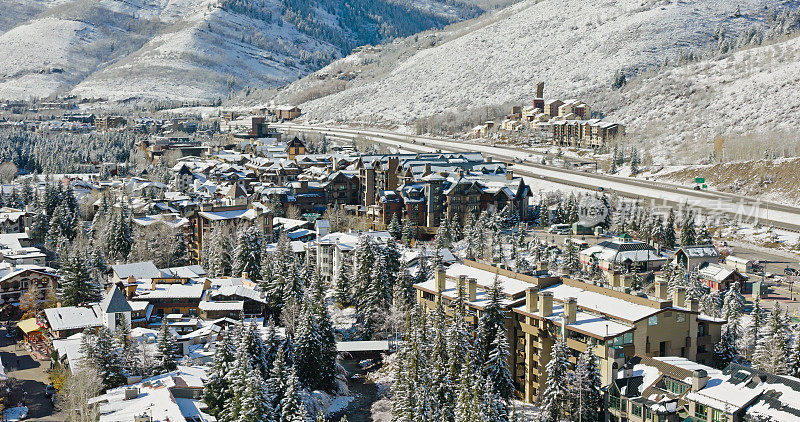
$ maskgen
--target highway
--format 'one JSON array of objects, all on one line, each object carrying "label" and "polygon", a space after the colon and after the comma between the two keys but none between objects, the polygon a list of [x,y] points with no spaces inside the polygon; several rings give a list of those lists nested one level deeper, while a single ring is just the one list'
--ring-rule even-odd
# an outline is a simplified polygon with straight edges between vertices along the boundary
[{"label": "highway", "polygon": [[654,206],[678,208],[687,205],[692,208],[701,210],[706,215],[724,215],[738,221],[752,224],[757,221],[763,224],[793,231],[800,231],[800,208],[767,202],[745,196],[715,191],[700,191],[669,183],[622,177],[543,165],[533,162],[534,154],[518,149],[486,145],[459,140],[452,140],[422,136],[417,136],[372,129],[353,129],[324,126],[282,123],[275,124],[276,128],[307,133],[321,133],[341,139],[364,139],[414,152],[481,152],[484,156],[509,163],[515,174],[579,188],[616,194],[620,196],[650,201]]}]

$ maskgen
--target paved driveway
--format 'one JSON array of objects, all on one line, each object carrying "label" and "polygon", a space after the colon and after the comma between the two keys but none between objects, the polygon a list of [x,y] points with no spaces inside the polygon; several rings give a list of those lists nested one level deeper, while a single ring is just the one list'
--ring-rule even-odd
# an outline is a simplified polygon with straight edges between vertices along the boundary
[{"label": "paved driveway", "polygon": [[49,366],[49,361],[38,361],[32,358],[26,349],[14,339],[8,339],[4,328],[0,332],[0,356],[8,376],[15,379],[12,384],[12,405],[23,399],[29,410],[28,414],[29,420],[55,422],[66,420],[65,416],[59,414],[54,410],[51,400],[44,395],[45,386],[49,384],[49,375],[46,371]]}]

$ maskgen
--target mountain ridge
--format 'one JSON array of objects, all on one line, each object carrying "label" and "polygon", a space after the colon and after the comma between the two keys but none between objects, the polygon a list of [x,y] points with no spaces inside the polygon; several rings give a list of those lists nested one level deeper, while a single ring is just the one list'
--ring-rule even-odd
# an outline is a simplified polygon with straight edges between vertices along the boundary
[{"label": "mountain ridge", "polygon": [[349,52],[349,48],[371,42],[380,42],[475,15],[483,11],[465,0],[377,1],[360,0],[345,2],[337,0],[33,0],[27,4],[18,0],[1,0],[0,5],[17,11],[17,17],[0,20],[0,48],[11,60],[0,63],[0,99],[26,99],[69,93],[87,97],[100,97],[120,101],[133,98],[172,99],[209,99],[225,97],[232,90],[251,86],[260,88],[281,86],[317,69]]}]

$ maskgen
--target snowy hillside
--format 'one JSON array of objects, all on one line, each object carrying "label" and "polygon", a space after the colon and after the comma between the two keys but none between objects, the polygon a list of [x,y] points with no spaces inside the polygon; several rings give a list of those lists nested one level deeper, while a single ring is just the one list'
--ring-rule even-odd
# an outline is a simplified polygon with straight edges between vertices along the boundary
[{"label": "snowy hillside", "polygon": [[[760,24],[764,9],[787,4],[779,0],[746,0],[735,2],[725,0],[665,1],[626,0],[611,2],[587,2],[576,0],[527,0],[491,16],[485,16],[470,22],[471,30],[459,29],[459,35],[423,48],[404,58],[383,75],[359,78],[359,65],[366,62],[363,56],[343,59],[357,65],[349,66],[349,72],[355,76],[346,81],[346,90],[305,103],[303,109],[312,119],[407,123],[416,118],[446,111],[455,112],[491,105],[530,101],[536,81],[546,81],[546,95],[565,98],[580,97],[602,111],[604,104],[594,104],[598,97],[610,90],[615,73],[622,71],[629,75],[661,65],[668,59],[680,57],[693,49],[711,43],[716,27],[722,27],[731,33]],[[314,75],[306,79],[326,79],[327,75]],[[333,63],[332,67],[347,68],[345,64]]]},{"label": "snowy hillside", "polygon": [[684,161],[694,162],[713,153],[713,140],[719,136],[724,139],[722,160],[747,160],[800,155],[800,146],[796,131],[800,124],[800,38],[793,38],[776,44],[740,51],[726,58],[703,61],[635,79],[607,101],[611,117],[625,122],[634,134],[665,154],[681,150]]},{"label": "snowy hillside", "polygon": [[386,0],[172,0],[0,0],[0,53],[5,58],[0,63],[0,98],[27,98],[70,92],[89,97],[105,97],[120,100],[136,97],[164,99],[205,99],[223,97],[233,89],[277,87],[316,70],[360,45],[382,42],[480,15],[482,10],[473,4],[478,1],[422,0],[406,1]]}]

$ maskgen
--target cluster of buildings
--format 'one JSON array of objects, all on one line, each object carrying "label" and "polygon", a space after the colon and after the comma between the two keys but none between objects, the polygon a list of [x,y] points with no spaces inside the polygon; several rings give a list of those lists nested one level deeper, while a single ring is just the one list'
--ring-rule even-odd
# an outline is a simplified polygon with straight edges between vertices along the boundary
[{"label": "cluster of buildings", "polygon": [[568,349],[569,360],[575,365],[580,354],[591,348],[597,363],[605,396],[606,421],[656,421],[739,422],[753,416],[768,416],[781,421],[799,418],[800,379],[778,376],[735,364],[722,370],[711,368],[714,346],[719,342],[725,320],[702,314],[697,299],[687,299],[685,289],[679,288],[669,295],[666,281],[656,278],[653,295],[636,294],[619,278],[608,283],[588,282],[551,274],[544,262],[527,275],[477,262],[465,261],[438,268],[431,279],[414,285],[418,303],[431,310],[441,306],[452,315],[457,298],[466,303],[466,321],[476,329],[478,321],[489,302],[490,290],[497,278],[503,292],[502,302],[510,352],[510,365],[517,396],[527,402],[536,402],[543,392],[547,381],[546,366],[550,361],[554,343],[563,338]]},{"label": "cluster of buildings", "polygon": [[544,82],[539,82],[536,88],[536,95],[530,106],[514,106],[509,114],[497,125],[493,121],[489,121],[472,129],[470,136],[474,138],[481,138],[487,136],[494,131],[504,135],[528,130],[549,137],[555,145],[596,149],[606,146],[615,139],[625,134],[625,126],[619,123],[605,121],[600,118],[592,118],[592,108],[584,102],[577,99],[544,99]]}]

